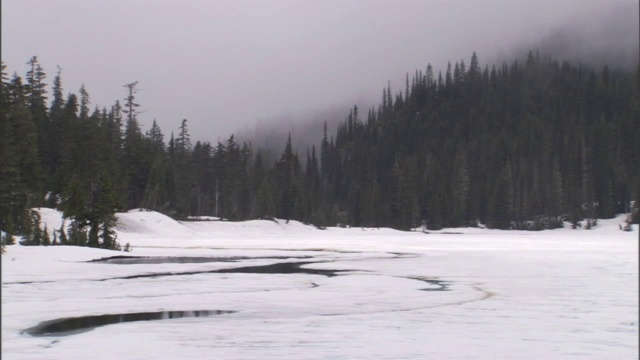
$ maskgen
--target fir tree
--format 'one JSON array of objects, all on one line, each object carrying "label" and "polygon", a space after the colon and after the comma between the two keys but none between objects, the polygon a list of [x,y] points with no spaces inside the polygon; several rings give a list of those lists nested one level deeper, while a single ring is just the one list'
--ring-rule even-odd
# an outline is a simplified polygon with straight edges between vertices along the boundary
[{"label": "fir tree", "polygon": [[60,245],[68,245],[69,243],[65,230],[64,225],[64,220],[58,232],[60,233],[59,240]]},{"label": "fir tree", "polygon": [[42,245],[47,246],[52,245],[51,239],[49,234],[47,226],[45,224],[45,226],[42,233]]}]

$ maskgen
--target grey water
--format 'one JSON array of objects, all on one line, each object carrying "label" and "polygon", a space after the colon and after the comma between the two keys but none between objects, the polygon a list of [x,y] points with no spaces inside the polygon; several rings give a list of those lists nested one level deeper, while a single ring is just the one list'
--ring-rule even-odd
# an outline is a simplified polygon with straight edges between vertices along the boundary
[{"label": "grey water", "polygon": [[265,265],[250,266],[212,270],[192,271],[155,273],[141,274],[118,277],[97,280],[99,281],[137,279],[140,278],[157,278],[171,276],[183,276],[200,274],[233,273],[266,274],[299,274],[318,275],[332,277],[340,275],[340,273],[347,272],[347,270],[339,270],[317,269],[303,268],[302,266],[319,262],[287,262],[283,263],[277,263]]},{"label": "grey water", "polygon": [[307,259],[312,257],[310,256],[282,256],[248,257],[239,256],[231,257],[182,257],[160,256],[151,257],[135,256],[114,256],[110,257],[97,259],[87,261],[93,263],[119,264],[123,265],[134,264],[153,264],[176,263],[182,264],[191,263],[227,262],[233,262],[245,260],[268,259]]},{"label": "grey water", "polygon": [[227,310],[196,310],[194,311],[168,311],[146,312],[115,314],[108,314],[56,319],[42,322],[35,326],[27,329],[22,332],[33,336],[65,336],[93,330],[98,327],[113,324],[128,322],[174,319],[192,317],[209,317],[218,315],[229,314],[236,312]]}]

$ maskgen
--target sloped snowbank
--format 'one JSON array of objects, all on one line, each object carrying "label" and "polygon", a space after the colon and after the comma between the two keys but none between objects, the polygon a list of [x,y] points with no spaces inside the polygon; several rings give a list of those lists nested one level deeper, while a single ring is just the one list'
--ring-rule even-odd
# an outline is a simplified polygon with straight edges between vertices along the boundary
[{"label": "sloped snowbank", "polygon": [[214,222],[208,221],[195,221],[183,222],[183,225],[199,233],[208,233],[214,235],[218,235],[248,233],[254,234],[256,233],[265,235],[270,234],[284,234],[294,232],[301,232],[322,231],[311,225],[307,225],[300,222],[292,220],[288,221],[280,219],[272,220],[251,220],[235,222],[227,221],[218,221]]},{"label": "sloped snowbank", "polygon": [[116,229],[120,232],[129,233],[163,234],[183,234],[188,231],[181,223],[163,214],[156,212],[143,209],[132,209],[125,213],[116,213],[117,221]]},{"label": "sloped snowbank", "polygon": [[39,225],[42,230],[46,228],[49,235],[52,240],[54,236],[54,231],[58,232],[64,224],[65,232],[68,224],[68,220],[65,220],[61,211],[55,209],[47,208],[36,208],[33,210],[37,211],[40,217],[40,223]]},{"label": "sloped snowbank", "polygon": [[321,231],[314,227],[297,221],[275,220],[253,220],[236,222],[226,221],[177,221],[163,214],[142,209],[135,209],[124,213],[116,213],[117,221],[116,230],[120,242],[124,241],[128,242],[133,246],[171,246],[174,240],[188,243],[192,246],[202,246],[212,240],[226,239],[231,240],[240,240],[258,235],[263,236],[280,237],[288,234],[296,237],[301,233],[313,231]]},{"label": "sloped snowbank", "polygon": [[[203,236],[212,236],[254,234],[266,235],[293,234],[316,232],[348,233],[352,235],[370,233],[381,235],[402,234],[408,232],[387,228],[342,228],[332,227],[322,230],[312,225],[293,220],[275,219],[269,220],[226,221],[210,217],[202,217],[197,220],[180,222],[160,213],[144,209],[133,209],[126,212],[116,214],[117,221],[116,230],[124,236],[137,234],[152,237],[158,235],[164,236],[169,235],[181,237],[198,235]],[[564,228],[558,229],[541,231],[564,232],[586,236],[603,231],[618,230],[620,226],[624,226],[626,217],[623,213],[611,219],[600,219],[597,226],[590,230],[582,229],[573,230],[566,223]],[[34,208],[40,214],[40,229],[47,228],[52,238],[54,231],[58,231],[62,226],[66,227],[70,221],[64,219],[62,213],[58,209],[44,208]],[[537,233],[536,231],[516,230],[493,230],[481,228],[446,228],[438,231],[428,230],[427,234],[440,235],[473,234],[496,234],[500,233],[524,235]],[[632,228],[633,232],[638,231],[638,225],[633,224]],[[422,233],[419,229],[412,233]]]}]

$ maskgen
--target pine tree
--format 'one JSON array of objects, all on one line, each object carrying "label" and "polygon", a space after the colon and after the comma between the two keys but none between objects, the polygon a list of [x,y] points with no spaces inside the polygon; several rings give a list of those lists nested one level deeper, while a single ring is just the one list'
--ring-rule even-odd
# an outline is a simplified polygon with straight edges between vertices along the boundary
[{"label": "pine tree", "polygon": [[149,141],[153,150],[154,155],[164,152],[164,136],[162,132],[155,119],[154,118],[151,129],[147,132],[146,137]]},{"label": "pine tree", "polygon": [[69,241],[66,234],[64,226],[64,220],[58,232],[60,233],[59,240],[60,245],[68,245],[69,243]]},{"label": "pine tree", "polygon": [[300,174],[300,164],[297,156],[293,153],[291,141],[291,136],[289,135],[285,149],[277,163],[275,168],[276,180],[276,185],[278,194],[278,201],[276,209],[276,213],[279,218],[290,220],[292,217],[298,200],[298,177]]},{"label": "pine tree", "polygon": [[121,250],[121,246],[117,241],[117,235],[114,230],[116,225],[116,218],[114,214],[109,213],[104,216],[103,220],[100,224],[99,229],[99,236],[101,240],[101,247],[105,249],[117,250]]},{"label": "pine tree", "polygon": [[27,216],[24,220],[22,235],[22,240],[21,238],[20,244],[24,246],[36,246],[43,245],[43,232],[40,228],[40,217],[39,213],[34,210],[29,209],[27,212]]},{"label": "pine tree", "polygon": [[37,143],[33,143],[35,150],[38,154],[39,165],[42,178],[36,179],[40,184],[48,178],[43,177],[42,169],[47,169],[49,160],[48,155],[50,151],[51,142],[53,141],[51,134],[52,128],[48,114],[46,102],[47,101],[46,92],[47,94],[45,81],[46,75],[38,61],[37,57],[33,56],[27,63],[29,66],[29,70],[26,74],[25,78],[26,82],[25,87],[29,109],[33,123],[36,128],[36,133]]},{"label": "pine tree", "polygon": [[82,84],[80,90],[79,89],[80,99],[80,107],[79,118],[82,122],[88,120],[89,116],[89,111],[90,97],[87,90],[86,89],[84,84]]},{"label": "pine tree", "polygon": [[146,155],[144,140],[140,128],[137,118],[139,113],[137,109],[140,105],[135,102],[135,95],[137,91],[138,81],[124,85],[127,89],[127,95],[125,105],[122,111],[126,116],[126,123],[123,141],[123,151],[128,187],[128,207],[131,208],[139,207],[143,199],[145,190],[148,180],[147,178],[151,160]]},{"label": "pine tree", "polygon": [[192,144],[190,138],[190,136],[187,125],[187,119],[183,119],[180,126],[180,131],[175,144],[176,148],[178,152],[186,153],[190,152],[192,148]]},{"label": "pine tree", "polygon": [[467,204],[469,197],[469,178],[468,167],[465,154],[461,148],[459,148],[456,154],[453,165],[453,175],[451,184],[452,204],[452,218],[448,224],[452,226],[462,226],[468,217],[467,210]]},{"label": "pine tree", "polygon": [[82,246],[86,246],[88,242],[88,238],[87,233],[84,227],[80,225],[77,221],[73,220],[70,223],[68,231],[69,235],[68,242],[69,245]]},{"label": "pine tree", "polygon": [[78,226],[84,226],[88,225],[88,220],[89,214],[88,210],[89,204],[89,191],[87,188],[87,184],[77,177],[72,177],[68,182],[64,191],[63,194],[62,200],[59,206],[60,210],[62,210],[65,218],[72,218]]},{"label": "pine tree", "polygon": [[3,225],[3,230],[5,233],[5,235],[2,241],[3,246],[4,245],[14,245],[15,243],[15,239],[13,235],[14,235],[15,229],[11,216],[8,216],[5,223]]},{"label": "pine tree", "polygon": [[187,126],[187,120],[183,119],[180,128],[180,132],[173,145],[173,165],[175,169],[174,177],[175,181],[175,193],[179,195],[175,199],[175,203],[174,208],[180,216],[188,216],[191,212],[191,204],[190,200],[193,190],[193,174],[191,160],[191,154],[192,148],[189,134]]},{"label": "pine tree", "polygon": [[170,196],[171,188],[168,180],[169,174],[167,161],[163,153],[157,153],[151,167],[147,186],[146,186],[143,200],[142,207],[156,211],[164,212],[168,211],[170,203]]},{"label": "pine tree", "polygon": [[15,75],[9,84],[3,81],[2,102],[2,118],[0,126],[3,138],[0,142],[3,151],[0,157],[2,164],[0,168],[0,218],[5,223],[10,215],[14,224],[18,224],[18,231],[24,231],[23,224],[28,223],[28,209],[39,204],[44,197],[42,190],[42,169],[38,154],[38,147],[33,145],[38,143],[37,127],[29,110],[29,100],[27,96],[27,89],[19,76]]},{"label": "pine tree", "polygon": [[51,239],[49,234],[47,226],[45,224],[45,226],[42,233],[42,245],[47,246],[52,245]]},{"label": "pine tree", "polygon": [[9,100],[10,83],[5,72],[6,67],[3,62],[1,66],[0,99],[0,165],[0,203],[0,228],[10,234],[13,230],[9,231],[9,224],[13,225],[18,218],[16,211],[22,212],[25,207],[17,202],[21,195],[19,191],[20,175],[16,144],[16,139],[13,134],[14,130],[14,125],[11,117],[13,110],[9,107],[13,106]]},{"label": "pine tree", "polygon": [[257,210],[256,211],[259,218],[271,218],[277,215],[276,208],[275,195],[276,191],[275,191],[273,183],[270,176],[265,176],[261,184],[257,194],[257,206],[256,204]]},{"label": "pine tree", "polygon": [[61,79],[61,68],[58,66],[58,73],[54,79],[52,92],[53,97],[49,111],[49,130],[47,133],[47,141],[48,147],[46,155],[43,159],[46,165],[44,169],[48,179],[47,186],[51,196],[48,197],[46,205],[53,208],[57,206],[57,196],[61,191],[62,187],[61,182],[64,176],[62,173],[62,149],[64,122],[64,112],[65,102],[63,97],[63,93]]},{"label": "pine tree", "polygon": [[511,228],[512,210],[512,198],[513,194],[512,185],[512,177],[510,167],[508,163],[499,176],[495,184],[492,195],[489,202],[489,219],[487,225],[489,228],[506,230]]}]

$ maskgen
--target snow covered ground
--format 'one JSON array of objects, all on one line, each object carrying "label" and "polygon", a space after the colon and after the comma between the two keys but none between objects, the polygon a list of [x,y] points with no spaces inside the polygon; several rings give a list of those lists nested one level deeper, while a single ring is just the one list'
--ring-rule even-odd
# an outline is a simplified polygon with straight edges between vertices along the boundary
[{"label": "snow covered ground", "polygon": [[[617,229],[623,218],[602,221],[594,230],[563,229],[539,232],[502,231],[479,229],[456,229],[428,234],[381,229],[318,229],[295,222],[250,221],[242,222],[199,221],[179,223],[155,212],[135,211],[118,215],[118,242],[132,244],[132,253],[73,247],[36,247],[10,246],[2,257],[2,359],[460,359],[638,359],[638,228],[626,233]],[[22,332],[44,321],[94,315],[187,310],[234,311],[213,316],[130,322],[108,325],[62,336],[34,336]],[[154,257],[154,261],[139,263],[88,261],[118,255]],[[59,229],[62,219],[54,210],[40,209],[49,229]],[[265,265],[301,262],[305,265],[274,268]]]}]

